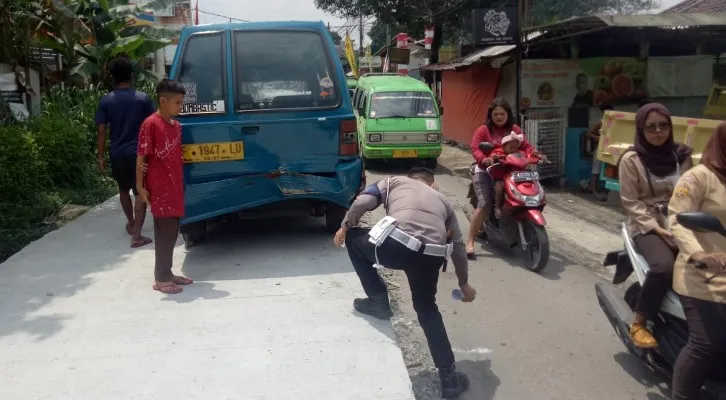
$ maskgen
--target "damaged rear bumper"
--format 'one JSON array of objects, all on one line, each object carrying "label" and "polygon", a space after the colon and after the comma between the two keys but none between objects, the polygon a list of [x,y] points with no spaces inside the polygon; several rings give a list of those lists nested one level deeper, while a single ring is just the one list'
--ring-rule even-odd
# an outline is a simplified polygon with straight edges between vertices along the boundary
[{"label": "damaged rear bumper", "polygon": [[210,219],[224,215],[265,206],[276,203],[282,203],[283,209],[285,201],[298,204],[302,201],[308,200],[312,203],[325,203],[347,208],[365,184],[363,167],[360,159],[339,164],[335,172],[327,174],[310,174],[282,171],[275,171],[268,174],[250,175],[219,181],[187,185],[185,195],[185,216],[181,221],[182,225]]}]

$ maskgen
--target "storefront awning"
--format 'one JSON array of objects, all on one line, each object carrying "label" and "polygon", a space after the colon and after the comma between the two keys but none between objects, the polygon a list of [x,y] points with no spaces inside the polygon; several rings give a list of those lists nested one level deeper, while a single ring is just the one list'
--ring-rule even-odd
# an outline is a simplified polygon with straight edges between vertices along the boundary
[{"label": "storefront awning", "polygon": [[[511,52],[517,47],[514,45],[499,45],[497,46],[491,46],[474,52],[464,57],[457,58],[443,63],[432,64],[422,67],[421,70],[435,71],[452,70],[489,60],[494,60],[499,58],[503,58],[501,62],[506,61],[507,54]],[[539,32],[532,32],[527,35],[527,41],[533,40],[542,34]],[[497,64],[495,61],[493,64]]]}]

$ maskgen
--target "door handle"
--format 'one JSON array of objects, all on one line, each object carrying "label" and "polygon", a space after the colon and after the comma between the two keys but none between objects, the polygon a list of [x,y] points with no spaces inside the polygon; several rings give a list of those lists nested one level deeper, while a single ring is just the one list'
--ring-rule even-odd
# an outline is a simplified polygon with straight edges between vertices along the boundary
[{"label": "door handle", "polygon": [[241,128],[241,132],[244,134],[255,134],[259,132],[260,128],[259,126],[244,126]]}]

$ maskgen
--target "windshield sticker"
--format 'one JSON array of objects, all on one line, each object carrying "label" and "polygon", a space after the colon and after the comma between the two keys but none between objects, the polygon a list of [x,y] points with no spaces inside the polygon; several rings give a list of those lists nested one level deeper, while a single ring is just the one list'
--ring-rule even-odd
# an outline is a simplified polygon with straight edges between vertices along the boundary
[{"label": "windshield sticker", "polygon": [[394,99],[398,100],[405,99],[429,100],[431,100],[431,97],[425,96],[387,96],[383,95],[385,96],[374,96],[373,99],[376,100],[389,100]]},{"label": "windshield sticker", "polygon": [[323,77],[320,81],[320,87],[324,89],[330,89],[334,87],[334,84],[331,78],[327,77]]},{"label": "windshield sticker", "polygon": [[190,83],[182,83],[182,84],[185,89],[185,95],[183,101],[183,103],[196,103],[197,101],[197,87],[196,83],[192,82]]},{"label": "windshield sticker", "polygon": [[183,104],[181,114],[206,114],[225,113],[225,104],[224,100],[218,100],[208,103],[187,103]]},{"label": "windshield sticker", "polygon": [[438,125],[437,120],[433,119],[427,119],[426,122],[426,129],[429,130],[438,130]]}]

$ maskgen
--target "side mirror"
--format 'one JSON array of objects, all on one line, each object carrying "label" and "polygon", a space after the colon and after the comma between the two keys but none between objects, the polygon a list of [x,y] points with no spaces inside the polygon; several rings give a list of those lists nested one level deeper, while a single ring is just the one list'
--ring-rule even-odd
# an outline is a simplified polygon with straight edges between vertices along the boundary
[{"label": "side mirror", "polygon": [[439,107],[439,115],[442,116],[444,115],[444,109],[443,107]]},{"label": "side mirror", "polygon": [[482,142],[480,143],[479,143],[478,147],[481,151],[489,153],[495,149],[495,145],[493,143],[489,142]]},{"label": "side mirror", "polygon": [[722,233],[725,229],[719,220],[711,214],[703,212],[685,212],[676,214],[676,220],[682,225],[688,229],[693,231],[706,233],[707,232]]}]

